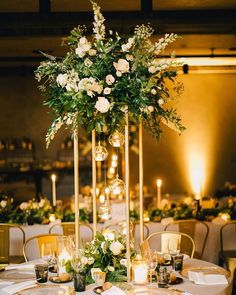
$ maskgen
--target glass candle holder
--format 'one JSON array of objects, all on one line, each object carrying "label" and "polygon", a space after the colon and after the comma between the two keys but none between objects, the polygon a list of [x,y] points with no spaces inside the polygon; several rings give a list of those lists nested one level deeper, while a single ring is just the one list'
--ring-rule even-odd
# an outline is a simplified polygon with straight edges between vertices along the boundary
[{"label": "glass candle holder", "polygon": [[65,236],[60,236],[58,237],[57,238],[57,248],[58,260],[57,258],[58,264],[58,275],[64,274],[68,273],[66,271],[66,264],[72,257],[72,244],[71,239]]},{"label": "glass candle holder", "polygon": [[134,284],[140,284],[138,285],[147,284],[148,282],[148,266],[142,258],[142,256],[141,255],[137,255],[135,259],[133,260],[132,265],[132,279]]}]

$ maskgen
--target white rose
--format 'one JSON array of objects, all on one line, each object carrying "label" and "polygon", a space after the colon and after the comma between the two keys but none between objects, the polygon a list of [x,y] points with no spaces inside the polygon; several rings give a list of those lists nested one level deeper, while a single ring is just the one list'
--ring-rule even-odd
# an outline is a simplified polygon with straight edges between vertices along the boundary
[{"label": "white rose", "polygon": [[123,59],[119,59],[117,63],[115,62],[113,62],[114,68],[115,66],[116,71],[123,73],[125,73],[129,72],[129,62],[127,60]]},{"label": "white rose", "polygon": [[92,265],[94,262],[94,258],[93,257],[89,257],[87,260],[88,265]]},{"label": "white rose", "polygon": [[76,82],[70,82],[72,83],[68,83],[66,86],[66,90],[69,91],[76,91],[77,93],[78,89],[78,86]]},{"label": "white rose", "polygon": [[105,240],[113,241],[115,238],[115,234],[113,232],[109,232],[108,230],[108,232],[104,232],[103,235],[105,238]]},{"label": "white rose", "polygon": [[122,51],[124,52],[128,51],[127,45],[125,44],[124,43],[121,47]]},{"label": "white rose", "polygon": [[164,104],[164,100],[163,99],[159,99],[158,102],[159,106],[162,106]]},{"label": "white rose", "polygon": [[107,87],[106,87],[103,92],[103,93],[107,95],[111,93],[111,88]]},{"label": "white rose", "polygon": [[56,80],[58,85],[62,87],[65,87],[66,83],[67,85],[68,75],[66,74],[60,74],[58,75]]},{"label": "white rose", "polygon": [[108,271],[113,272],[115,269],[113,266],[107,266]]},{"label": "white rose", "polygon": [[101,244],[101,248],[104,254],[106,253],[106,244],[104,240]]},{"label": "white rose", "polygon": [[114,241],[116,242],[112,242],[109,248],[113,254],[117,256],[117,255],[121,254],[122,250],[124,250],[124,246],[118,241]]},{"label": "white rose", "polygon": [[109,109],[110,108],[110,104],[108,100],[104,97],[98,97],[98,99],[95,105],[95,107],[98,111],[102,113],[106,113]]},{"label": "white rose", "polygon": [[127,266],[127,259],[121,259],[120,262],[121,265],[126,266]]},{"label": "white rose", "polygon": [[7,201],[6,200],[2,200],[0,203],[1,207],[4,208],[6,207],[7,203]]},{"label": "white rose", "polygon": [[154,110],[154,107],[152,106],[148,106],[148,110],[151,114]]},{"label": "white rose", "polygon": [[157,91],[153,88],[152,90],[151,88],[151,94],[156,95]]},{"label": "white rose", "polygon": [[106,76],[106,83],[109,85],[113,84],[115,82],[115,78],[110,74]]},{"label": "white rose", "polygon": [[28,207],[28,203],[26,202],[22,202],[19,207],[22,211],[26,210]]},{"label": "white rose", "polygon": [[88,264],[88,258],[84,256],[82,256],[81,259],[81,263],[85,265]]},{"label": "white rose", "polygon": [[83,49],[82,47],[77,47],[75,50],[76,55],[77,55],[81,58],[83,58],[84,57],[86,53]]},{"label": "white rose", "polygon": [[97,52],[95,49],[90,49],[88,52],[89,55],[91,56],[95,56]]},{"label": "white rose", "polygon": [[80,45],[81,43],[82,45],[87,43],[88,42],[86,37],[81,37],[79,41]]},{"label": "white rose", "polygon": [[157,70],[155,66],[150,66],[148,69],[149,72],[153,74],[153,72],[154,74]]},{"label": "white rose", "polygon": [[122,75],[123,74],[119,71],[116,72],[117,77],[121,77]]}]

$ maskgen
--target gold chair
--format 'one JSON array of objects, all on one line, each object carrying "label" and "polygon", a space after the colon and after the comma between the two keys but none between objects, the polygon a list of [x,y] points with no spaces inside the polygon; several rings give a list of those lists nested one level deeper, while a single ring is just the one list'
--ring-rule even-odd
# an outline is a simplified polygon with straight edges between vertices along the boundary
[{"label": "gold chair", "polygon": [[[230,270],[232,274],[233,276],[234,274],[234,285],[236,285],[236,277],[235,273],[236,271],[236,220],[232,221],[230,221],[221,227],[220,232],[220,239],[221,249],[219,255],[219,265],[223,267],[226,266],[228,270]],[[229,242],[234,246],[227,246],[228,241]]]},{"label": "gold chair", "polygon": [[194,241],[196,233],[196,229],[197,225],[201,226],[205,232],[201,233],[201,240],[199,252],[195,251],[194,256],[196,258],[197,258],[201,259],[203,255],[205,248],[205,247],[209,232],[209,228],[207,224],[204,222],[193,219],[189,219],[191,220],[180,220],[174,221],[166,226],[164,229],[165,231],[168,230],[174,230],[173,228],[176,224],[178,227],[178,231],[182,233],[189,235]]},{"label": "gold chair", "polygon": [[148,236],[146,240],[140,245],[141,251],[143,254],[145,251],[149,251],[149,250],[154,248],[161,252],[165,253],[167,249],[167,241],[170,239],[178,239],[181,253],[189,255],[192,258],[194,254],[195,248],[195,244],[192,238],[187,234],[179,232],[173,231],[161,231],[152,234]]},{"label": "gold chair", "polygon": [[[50,227],[49,231],[50,235],[56,227],[60,227],[61,226],[63,230],[63,235],[68,236],[73,236],[75,233],[75,222],[63,222],[60,224],[56,224]],[[91,241],[93,238],[93,229],[89,224],[85,223],[79,223],[80,232],[81,232],[81,228],[85,228],[88,229],[89,235],[90,236],[83,236],[85,235],[80,236],[80,245],[85,243],[86,242]]]},{"label": "gold chair", "polygon": [[[148,226],[145,222],[144,225],[144,239],[146,239],[149,235],[150,231]],[[134,235],[136,238],[136,234],[139,230],[140,232],[140,224],[139,222],[135,222],[134,225]]]},{"label": "gold chair", "polygon": [[24,261],[23,255],[21,256],[10,256],[10,251],[9,253],[10,247],[10,229],[13,228],[19,229],[22,234],[22,246],[25,242],[25,233],[24,231],[19,225],[15,224],[5,224],[1,223],[0,226],[0,263],[20,263]]},{"label": "gold chair", "polygon": [[[33,258],[38,258],[42,256],[43,246],[45,244],[50,244],[51,246],[52,251],[55,255],[57,252],[57,237],[60,236],[64,236],[61,234],[42,234],[44,235],[39,235],[31,237],[32,238],[27,239],[23,246],[23,255],[25,259],[26,262],[29,261],[27,254],[27,248],[31,242],[35,241],[37,243],[36,245],[38,246],[38,250],[37,253],[35,247],[33,248],[34,250],[34,254],[37,254],[34,256],[39,256]],[[33,246],[35,246],[34,244]]]}]

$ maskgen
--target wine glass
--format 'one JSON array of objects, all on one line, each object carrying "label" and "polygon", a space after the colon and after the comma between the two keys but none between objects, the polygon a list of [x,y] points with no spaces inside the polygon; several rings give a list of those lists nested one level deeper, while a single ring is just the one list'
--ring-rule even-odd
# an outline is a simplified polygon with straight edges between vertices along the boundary
[{"label": "wine glass", "polygon": [[169,255],[174,256],[179,254],[180,252],[180,246],[179,239],[177,238],[170,238],[172,239],[168,239],[167,242],[167,250]]},{"label": "wine glass", "polygon": [[158,254],[156,250],[152,250],[144,252],[144,259],[145,259],[149,269],[150,283],[151,284],[152,284],[152,280],[153,272],[154,274],[158,263]]},{"label": "wine glass", "polygon": [[41,247],[41,257],[43,261],[49,265],[52,261],[54,257],[54,253],[53,248],[51,243],[43,243]]},{"label": "wine glass", "polygon": [[83,267],[82,258],[81,260],[82,256],[82,251],[81,249],[77,250],[75,249],[72,254],[71,265],[74,271],[76,272],[80,272],[82,265]]}]

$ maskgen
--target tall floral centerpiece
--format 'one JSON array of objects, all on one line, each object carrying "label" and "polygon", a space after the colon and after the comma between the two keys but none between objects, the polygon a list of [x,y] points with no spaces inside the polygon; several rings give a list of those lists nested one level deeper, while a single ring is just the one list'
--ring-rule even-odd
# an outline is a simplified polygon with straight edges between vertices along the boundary
[{"label": "tall floral centerpiece", "polygon": [[[91,1],[94,13],[93,32],[87,36],[85,26],[79,26],[73,30],[65,43],[68,47],[68,51],[65,56],[57,58],[53,56],[45,55],[49,59],[41,64],[36,71],[36,78],[41,83],[39,87],[45,97],[45,104],[51,109],[55,116],[54,120],[46,135],[47,147],[63,124],[72,130],[74,135],[75,175],[75,204],[78,208],[78,140],[77,135],[78,125],[82,126],[88,133],[92,132],[93,168],[93,216],[94,228],[96,232],[96,161],[106,160],[104,148],[99,143],[95,149],[95,132],[113,135],[112,146],[120,148],[115,139],[125,131],[125,169],[126,221],[129,226],[129,125],[143,126],[153,135],[158,138],[161,132],[161,122],[180,132],[184,129],[176,110],[171,107],[171,102],[176,94],[178,94],[181,88],[180,84],[176,82],[176,74],[175,67],[181,64],[173,58],[165,59],[161,58],[164,49],[179,37],[175,34],[168,34],[154,43],[151,39],[154,31],[149,25],[140,25],[135,27],[133,36],[124,38],[116,32],[105,30],[104,19],[99,7],[95,2]],[[120,191],[124,186],[117,173],[117,177],[110,187],[114,192]],[[129,270],[129,262],[130,250],[127,245],[127,267]],[[142,177],[140,177],[140,196],[142,196]],[[141,156],[140,161],[140,176],[143,170]],[[76,225],[76,237],[80,226]],[[129,244],[129,229],[127,235],[127,244]],[[142,133],[140,128],[139,138],[142,138]],[[140,143],[140,154],[142,154],[142,147]],[[97,150],[102,157],[97,157]]]}]

